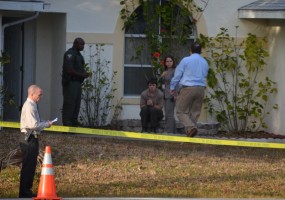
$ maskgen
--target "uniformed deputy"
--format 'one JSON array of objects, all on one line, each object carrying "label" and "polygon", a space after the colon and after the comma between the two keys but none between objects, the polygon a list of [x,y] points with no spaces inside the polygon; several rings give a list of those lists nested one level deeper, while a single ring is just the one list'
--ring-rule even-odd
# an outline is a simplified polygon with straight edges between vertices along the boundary
[{"label": "uniformed deputy", "polygon": [[40,100],[43,94],[42,90],[39,86],[35,85],[31,85],[28,89],[28,97],[22,108],[21,114],[20,125],[20,129],[22,133],[20,141],[20,145],[22,156],[22,166],[21,170],[20,179],[19,198],[29,198],[37,196],[32,191],[33,181],[35,173],[37,162],[37,158],[39,151],[38,136],[43,129],[51,126],[52,122],[48,121],[44,121],[40,119],[39,112],[38,114],[37,104]]},{"label": "uniformed deputy", "polygon": [[64,126],[77,126],[79,125],[78,121],[78,117],[80,109],[82,89],[81,87],[83,80],[88,77],[92,74],[87,73],[84,68],[85,62],[83,57],[80,52],[84,49],[85,41],[81,38],[76,38],[73,43],[73,46],[65,52],[63,60],[62,82],[63,92],[63,100],[62,117],[62,121]]}]

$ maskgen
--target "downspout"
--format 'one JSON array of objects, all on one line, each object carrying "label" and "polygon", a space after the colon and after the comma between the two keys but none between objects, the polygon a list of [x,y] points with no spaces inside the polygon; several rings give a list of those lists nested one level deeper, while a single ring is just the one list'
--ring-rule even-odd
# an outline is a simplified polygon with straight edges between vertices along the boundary
[{"label": "downspout", "polygon": [[[4,51],[4,33],[6,28],[12,26],[29,21],[30,21],[38,17],[39,16],[39,12],[35,12],[35,14],[31,16],[20,20],[5,24],[2,26],[1,35],[1,55]],[[4,85],[3,76],[3,65],[1,62],[0,71],[0,91],[2,90]],[[0,117],[2,120],[3,116],[3,95],[4,94],[0,93]]]},{"label": "downspout", "polygon": [[5,24],[2,27],[2,32],[1,37],[2,35],[1,41],[2,45],[1,49],[1,53],[3,52],[4,46],[4,32],[6,28],[11,26],[15,25],[29,21],[30,21],[38,17],[39,13],[40,12],[36,12],[34,15],[20,20]]}]

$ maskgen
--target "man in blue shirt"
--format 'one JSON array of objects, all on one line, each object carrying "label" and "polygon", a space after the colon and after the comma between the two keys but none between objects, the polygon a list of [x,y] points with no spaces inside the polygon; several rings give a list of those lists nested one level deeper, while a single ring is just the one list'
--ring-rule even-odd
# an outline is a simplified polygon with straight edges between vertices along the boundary
[{"label": "man in blue shirt", "polygon": [[190,52],[190,56],[183,58],[176,69],[174,76],[171,80],[170,91],[171,94],[174,94],[174,90],[178,83],[180,90],[178,96],[176,100],[176,111],[177,117],[182,124],[184,125],[185,129],[186,135],[190,137],[194,137],[198,131],[196,125],[201,112],[206,84],[206,78],[208,74],[208,64],[206,60],[201,56],[201,45],[196,42],[191,45]]}]

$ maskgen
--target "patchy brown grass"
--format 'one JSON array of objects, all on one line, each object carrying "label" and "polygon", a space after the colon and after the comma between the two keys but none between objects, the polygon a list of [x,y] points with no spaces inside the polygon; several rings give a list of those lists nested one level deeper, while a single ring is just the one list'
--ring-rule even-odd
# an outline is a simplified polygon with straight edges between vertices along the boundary
[{"label": "patchy brown grass", "polygon": [[[40,138],[41,149],[48,145],[52,147],[52,157],[54,166],[57,191],[58,196],[65,197],[160,197],[184,197],[207,198],[285,198],[285,150],[279,149],[249,148],[226,146],[203,145],[188,143],[180,143],[145,141],[98,137],[46,132]],[[0,197],[17,197],[18,192],[20,167],[16,166],[11,166],[0,172]],[[18,147],[17,138],[20,134],[18,130],[8,129],[0,131],[0,156]],[[34,191],[37,191],[41,168],[38,166],[34,187]]]}]

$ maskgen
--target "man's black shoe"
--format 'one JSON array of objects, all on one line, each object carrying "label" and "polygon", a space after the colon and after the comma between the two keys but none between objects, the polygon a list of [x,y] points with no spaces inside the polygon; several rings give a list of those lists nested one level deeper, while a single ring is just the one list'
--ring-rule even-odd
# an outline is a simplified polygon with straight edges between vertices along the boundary
[{"label": "man's black shoe", "polygon": [[157,133],[157,132],[156,128],[152,128],[151,131],[151,132],[156,133]]},{"label": "man's black shoe", "polygon": [[35,194],[31,192],[23,194],[21,194],[19,196],[19,198],[28,198],[37,197],[37,194]]},{"label": "man's black shoe", "polygon": [[147,132],[147,128],[145,127],[143,127],[141,132],[144,133],[142,132]]},{"label": "man's black shoe", "polygon": [[82,127],[83,126],[80,122],[76,121],[75,120],[72,124],[73,127]]}]

